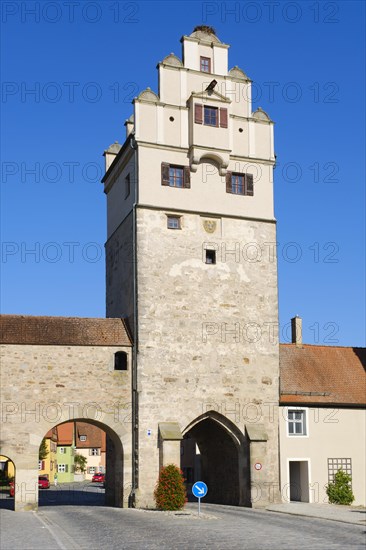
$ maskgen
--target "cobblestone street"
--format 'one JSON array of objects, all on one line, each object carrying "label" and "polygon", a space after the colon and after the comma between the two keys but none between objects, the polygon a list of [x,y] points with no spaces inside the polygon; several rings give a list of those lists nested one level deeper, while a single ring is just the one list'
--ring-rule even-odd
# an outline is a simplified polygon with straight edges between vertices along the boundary
[{"label": "cobblestone street", "polygon": [[365,546],[365,526],[348,524],[338,522],[242,508],[203,504],[201,517],[197,517],[197,504],[188,504],[184,512],[168,513],[150,510],[120,509],[97,506],[78,506],[62,505],[41,507],[38,513],[17,513],[7,510],[1,510],[1,550],[32,550],[56,548],[66,550],[95,548],[100,549],[134,548],[139,549],[156,549],[195,548],[199,549],[294,550],[328,550],[349,548],[363,550]]}]

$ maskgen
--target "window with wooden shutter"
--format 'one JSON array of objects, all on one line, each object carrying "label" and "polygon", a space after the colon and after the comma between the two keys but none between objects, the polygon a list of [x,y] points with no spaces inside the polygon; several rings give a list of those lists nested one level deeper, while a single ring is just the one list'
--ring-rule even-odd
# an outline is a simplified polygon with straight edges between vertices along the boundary
[{"label": "window with wooden shutter", "polygon": [[228,193],[232,193],[232,172],[228,171],[227,170],[226,177],[226,192]]},{"label": "window with wooden shutter", "polygon": [[169,171],[170,165],[167,163],[162,162],[161,165],[161,184],[169,186]]},{"label": "window with wooden shutter", "polygon": [[228,110],[225,108],[220,108],[220,127],[225,128],[229,127],[228,126]]},{"label": "window with wooden shutter", "polygon": [[190,168],[189,166],[185,166],[184,169],[184,188],[189,188],[191,187],[190,180]]},{"label": "window with wooden shutter", "polygon": [[195,123],[200,124],[204,123],[203,122],[203,105],[199,104],[195,104]]},{"label": "window with wooden shutter", "polygon": [[254,196],[253,174],[246,174],[234,173],[227,171],[226,178],[226,192],[233,194],[247,196]]},{"label": "window with wooden shutter", "polygon": [[178,188],[190,188],[190,166],[179,166],[166,163],[162,162],[161,165],[161,184],[166,186]]},{"label": "window with wooden shutter", "polygon": [[246,178],[245,179],[246,183],[245,188],[245,194],[249,196],[253,196],[254,195],[253,176],[252,174],[246,174]]}]

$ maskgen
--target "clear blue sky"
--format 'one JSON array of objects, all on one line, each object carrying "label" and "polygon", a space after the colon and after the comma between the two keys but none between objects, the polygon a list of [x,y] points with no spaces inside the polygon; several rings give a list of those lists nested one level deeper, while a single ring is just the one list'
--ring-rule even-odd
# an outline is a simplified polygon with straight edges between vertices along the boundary
[{"label": "clear blue sky", "polygon": [[[254,107],[261,106],[275,121],[275,148],[278,160],[275,176],[275,210],[278,223],[279,312],[281,328],[296,314],[304,318],[304,342],[364,346],[365,256],[364,230],[365,214],[364,128],[365,64],[364,2],[87,2],[41,2],[2,2],[2,6],[2,241],[2,312],[40,315],[99,316],[105,315],[104,246],[106,231],[105,197],[99,180],[103,172],[103,150],[116,140],[124,142],[124,120],[132,113],[131,99],[148,86],[157,91],[156,64],[171,52],[181,55],[180,38],[198,24],[212,24],[221,40],[230,44],[230,66],[239,65],[253,80]],[[287,340],[282,330],[281,342]]]}]

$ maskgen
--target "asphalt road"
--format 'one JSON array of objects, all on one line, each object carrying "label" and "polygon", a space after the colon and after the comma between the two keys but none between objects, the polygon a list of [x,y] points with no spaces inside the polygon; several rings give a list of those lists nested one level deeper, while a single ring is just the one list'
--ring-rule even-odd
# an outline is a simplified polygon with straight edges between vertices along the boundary
[{"label": "asphalt road", "polygon": [[[8,510],[1,510],[1,550],[84,549],[185,549],[298,550],[365,549],[365,527],[361,526],[248,509],[206,504],[202,504],[202,516],[197,517],[197,504],[188,504],[184,512],[177,513],[101,507],[103,495],[101,487],[84,487],[82,492],[74,491],[72,505],[66,499],[53,504],[41,506],[38,513],[15,513]],[[51,489],[48,495],[49,500],[55,491]]]}]

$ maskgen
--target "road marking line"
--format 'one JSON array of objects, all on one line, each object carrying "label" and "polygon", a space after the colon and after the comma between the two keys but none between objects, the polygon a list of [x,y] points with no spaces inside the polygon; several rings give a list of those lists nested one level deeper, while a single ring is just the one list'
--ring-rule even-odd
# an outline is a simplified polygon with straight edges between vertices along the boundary
[{"label": "road marking line", "polygon": [[[66,532],[66,531],[59,526],[53,523],[49,518],[45,517],[42,513],[38,512],[33,512],[37,518],[42,524],[49,532],[56,542],[61,550],[76,550],[82,548],[73,541],[73,540]],[[66,537],[68,546],[65,546],[62,541],[59,537],[54,531],[56,529],[61,530],[65,539]]]}]

